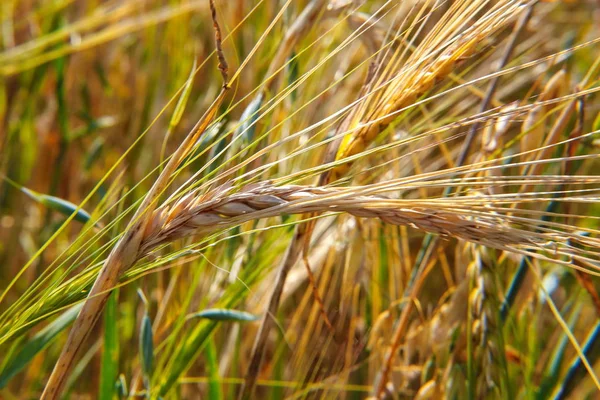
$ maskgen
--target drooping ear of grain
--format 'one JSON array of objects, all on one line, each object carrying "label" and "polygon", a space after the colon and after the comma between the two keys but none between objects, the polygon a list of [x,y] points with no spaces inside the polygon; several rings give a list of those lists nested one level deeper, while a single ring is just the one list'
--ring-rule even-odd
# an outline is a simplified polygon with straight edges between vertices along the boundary
[{"label": "drooping ear of grain", "polygon": [[[396,200],[375,195],[363,195],[337,189],[297,186],[274,186],[268,182],[253,184],[235,193],[221,190],[201,195],[191,191],[172,206],[161,207],[153,212],[141,243],[139,257],[142,257],[157,246],[191,235],[208,235],[254,219],[279,216],[285,214],[302,214],[316,212],[345,212],[361,218],[378,218],[387,223],[409,226],[447,237],[453,237],[501,249],[510,246],[527,248],[533,246],[547,246],[547,242],[552,240],[551,236],[530,233],[501,224],[494,213],[484,214],[473,217],[427,202],[421,204],[417,201]],[[468,202],[468,197],[460,200]]]}]

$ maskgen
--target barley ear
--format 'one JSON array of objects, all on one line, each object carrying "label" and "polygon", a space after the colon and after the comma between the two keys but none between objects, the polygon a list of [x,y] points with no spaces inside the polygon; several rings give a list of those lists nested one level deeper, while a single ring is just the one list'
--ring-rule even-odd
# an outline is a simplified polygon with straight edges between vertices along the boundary
[{"label": "barley ear", "polygon": [[507,370],[503,336],[500,321],[498,291],[496,281],[495,260],[488,251],[480,246],[471,246],[474,254],[474,260],[470,271],[475,281],[475,286],[470,295],[472,319],[472,336],[475,346],[475,355],[478,366],[478,376],[483,377],[477,384],[476,390],[479,397],[484,398],[502,398],[501,393],[509,393]]}]

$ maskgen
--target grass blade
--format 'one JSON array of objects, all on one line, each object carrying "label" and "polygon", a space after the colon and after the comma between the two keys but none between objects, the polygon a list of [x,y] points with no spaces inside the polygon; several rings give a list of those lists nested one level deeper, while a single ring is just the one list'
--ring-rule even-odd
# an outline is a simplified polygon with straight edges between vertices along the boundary
[{"label": "grass blade", "polygon": [[153,356],[154,352],[153,343],[153,337],[151,320],[147,312],[143,317],[141,326],[139,342],[140,348],[140,354],[142,370],[146,377],[150,377],[152,372],[153,364]]},{"label": "grass blade", "polygon": [[22,349],[15,355],[13,359],[8,362],[0,375],[0,388],[5,387],[10,379],[23,369],[36,355],[44,349],[68,326],[74,321],[83,305],[79,304],[69,309],[25,343]]},{"label": "grass blade", "polygon": [[75,213],[74,219],[79,222],[86,223],[91,219],[91,215],[86,211],[75,204],[55,196],[43,194],[21,186],[18,186],[20,190],[32,199],[66,216],[70,216]]},{"label": "grass blade", "polygon": [[195,318],[203,318],[216,321],[225,321],[242,322],[255,321],[261,318],[247,312],[229,309],[207,309],[200,312],[191,315],[188,319]]},{"label": "grass blade", "polygon": [[208,342],[205,353],[207,362],[207,368],[209,376],[209,380],[208,397],[211,400],[223,400],[223,393],[220,382],[219,365],[219,361],[217,353],[217,349],[215,343],[214,338],[211,338]]}]

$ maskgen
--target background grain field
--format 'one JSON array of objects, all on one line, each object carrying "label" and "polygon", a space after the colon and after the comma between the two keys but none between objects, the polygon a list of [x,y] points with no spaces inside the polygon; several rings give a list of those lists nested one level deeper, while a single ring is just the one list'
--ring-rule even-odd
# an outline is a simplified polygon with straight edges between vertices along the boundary
[{"label": "background grain field", "polygon": [[577,399],[598,397],[600,341],[600,155],[600,4],[596,1],[456,0],[108,0],[3,0],[0,7],[0,397],[7,399],[45,398],[258,399]]}]

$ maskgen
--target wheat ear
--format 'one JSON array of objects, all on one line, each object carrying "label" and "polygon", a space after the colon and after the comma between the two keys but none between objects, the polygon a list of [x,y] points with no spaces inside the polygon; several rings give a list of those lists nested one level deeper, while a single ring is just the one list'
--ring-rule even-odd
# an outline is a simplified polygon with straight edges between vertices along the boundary
[{"label": "wheat ear", "polygon": [[478,382],[479,386],[475,388],[479,398],[501,398],[500,393],[506,393],[506,360],[504,354],[504,343],[501,329],[498,293],[494,268],[494,260],[485,249],[476,245],[473,250],[475,260],[471,266],[471,273],[475,281],[475,286],[470,294],[471,310],[473,323],[471,327],[473,340],[476,344],[474,357],[478,360],[480,375],[486,377]]},{"label": "wheat ear", "polygon": [[542,238],[532,236],[530,232],[518,230],[499,223],[496,217],[471,217],[440,207],[422,205],[417,201],[391,199],[375,195],[357,195],[363,188],[343,189],[293,185],[283,186],[275,186],[268,182],[245,186],[237,193],[231,193],[232,189],[224,186],[203,194],[192,192],[181,198],[176,204],[160,207],[153,212],[144,231],[138,256],[143,256],[156,247],[190,235],[207,235],[227,229],[245,222],[261,218],[275,217],[284,214],[299,214],[333,212],[345,212],[357,217],[378,218],[387,223],[410,226],[430,233],[463,239],[475,243],[497,248],[504,248],[518,245],[530,247],[543,244]]},{"label": "wheat ear", "polygon": [[[373,90],[367,97],[359,112],[355,114],[353,120],[348,127],[352,133],[345,136],[338,145],[335,160],[341,160],[360,153],[366,149],[379,133],[386,129],[403,110],[415,104],[417,100],[427,92],[436,84],[452,73],[460,61],[472,56],[484,38],[489,38],[506,26],[523,11],[522,5],[528,2],[503,2],[476,21],[466,29],[463,28],[469,19],[464,16],[473,14],[485,2],[474,1],[470,2],[460,2],[453,6],[433,30],[414,50],[407,60],[403,61],[400,51],[394,54],[385,67],[377,67],[382,69],[372,83]],[[352,162],[347,162],[336,166],[330,173],[333,180],[340,178],[348,172]]]}]

